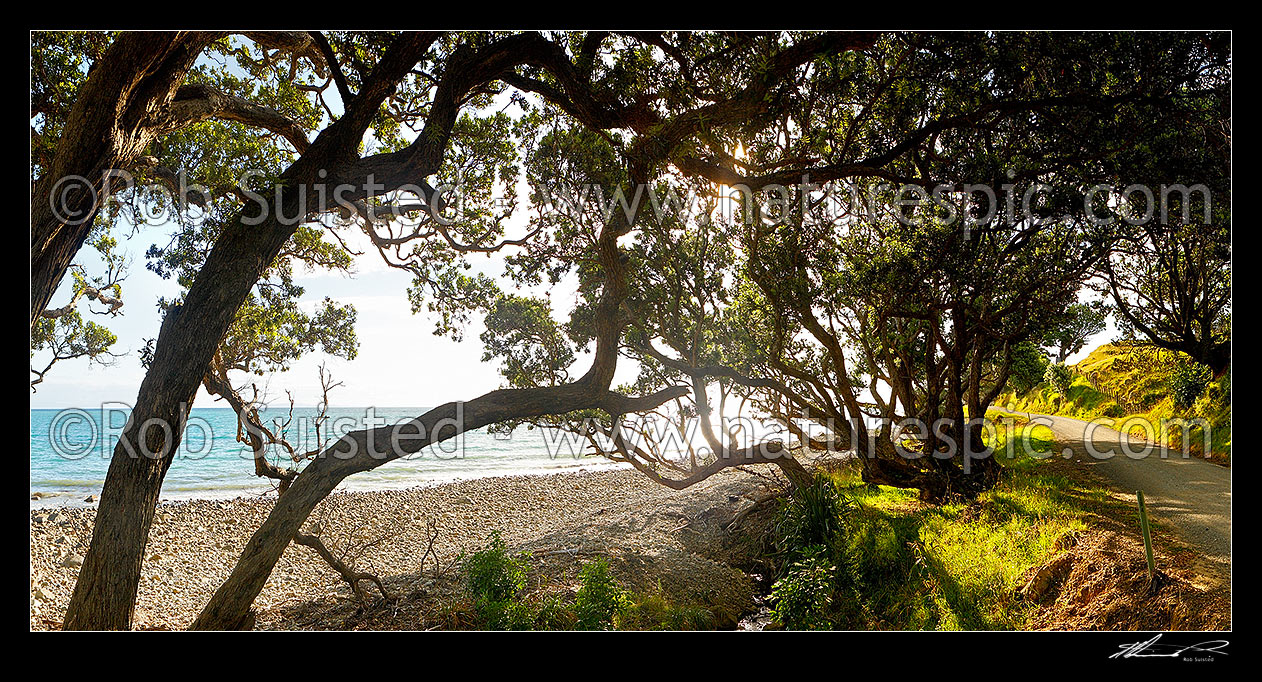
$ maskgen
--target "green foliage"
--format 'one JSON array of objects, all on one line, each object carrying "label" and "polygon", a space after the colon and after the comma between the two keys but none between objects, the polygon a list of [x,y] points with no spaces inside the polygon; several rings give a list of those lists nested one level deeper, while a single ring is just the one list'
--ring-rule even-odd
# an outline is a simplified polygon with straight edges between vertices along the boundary
[{"label": "green foliage", "polygon": [[577,593],[574,608],[577,618],[577,628],[583,630],[597,630],[610,629],[614,624],[616,618],[628,608],[630,601],[627,594],[612,577],[607,560],[602,557],[585,564],[580,570],[579,575],[581,586]]},{"label": "green foliage", "polygon": [[626,630],[667,630],[680,631],[713,629],[715,621],[713,611],[701,605],[677,603],[664,594],[659,583],[655,591],[645,594],[632,594],[628,606],[617,620],[618,628]]},{"label": "green foliage", "polygon": [[832,628],[829,615],[838,567],[830,561],[830,549],[820,544],[802,548],[799,559],[790,564],[785,575],[773,584],[771,595],[774,605],[772,612],[775,619],[789,629],[798,630],[824,630]]},{"label": "green foliage", "polygon": [[101,324],[84,320],[81,309],[100,315],[116,316],[122,313],[122,285],[128,264],[126,256],[118,247],[118,243],[103,222],[98,220],[89,237],[87,245],[91,246],[103,267],[101,274],[89,275],[83,267],[76,265],[69,270],[72,286],[71,301],[64,307],[49,312],[56,313],[56,319],[41,316],[31,330],[31,358],[36,365],[44,364],[43,370],[32,367],[33,385],[41,382],[56,363],[86,356],[91,362],[102,365],[111,364],[116,355],[110,352],[117,339],[114,333]]},{"label": "green foliage", "polygon": [[525,588],[528,562],[528,556],[511,556],[499,532],[494,531],[488,546],[465,559],[466,591],[472,601],[477,612],[490,629],[511,629],[533,619],[532,615],[518,597]]},{"label": "green foliage", "polygon": [[486,315],[485,322],[486,331],[479,336],[484,345],[483,363],[500,357],[502,364],[500,371],[510,386],[519,388],[540,385],[554,385],[568,381],[568,369],[575,359],[572,347],[551,315],[551,309],[547,301],[506,294],[499,296]]},{"label": "green foliage", "polygon": [[1169,380],[1170,393],[1176,405],[1185,410],[1191,408],[1205,392],[1213,377],[1210,368],[1191,359],[1186,359],[1179,363]]},{"label": "green foliage", "polygon": [[514,597],[525,587],[527,562],[524,557],[513,557],[509,555],[506,544],[498,531],[493,531],[489,546],[471,555],[466,561],[467,589],[473,598],[499,602],[506,601]]},{"label": "green foliage", "polygon": [[832,480],[825,476],[817,476],[810,485],[798,487],[784,502],[776,516],[773,527],[773,537],[781,567],[780,576],[772,587],[773,617],[789,629],[826,629],[830,626],[829,613],[835,594],[848,583],[851,567],[845,521],[852,512],[850,502],[837,489]]},{"label": "green foliage", "polygon": [[1073,374],[1071,370],[1062,363],[1052,363],[1047,366],[1044,377],[1047,383],[1058,393],[1063,396],[1067,396],[1073,381]]},{"label": "green foliage", "polygon": [[[1054,325],[1043,337],[1042,345],[1056,351],[1056,361],[1063,363],[1067,357],[1080,351],[1087,340],[1105,329],[1107,320],[1107,308],[1102,301],[1093,301],[1085,303],[1075,303],[1069,306],[1060,314],[1056,315]],[[1024,392],[1027,388],[1019,390]]]},{"label": "green foliage", "polygon": [[31,332],[32,356],[41,351],[51,351],[51,356],[48,368],[59,361],[82,357],[86,357],[100,364],[108,364],[112,357],[108,351],[117,340],[116,335],[106,328],[92,321],[85,321],[78,310],[71,311],[55,319],[39,318]]},{"label": "green foliage", "polygon": [[798,487],[783,503],[776,517],[774,525],[775,542],[783,563],[791,564],[799,560],[809,548],[823,547],[827,550],[826,557],[835,565],[844,565],[845,525],[844,520],[849,511],[849,501],[841,495],[830,480],[825,477],[817,477],[810,485]]},{"label": "green foliage", "polygon": [[1044,381],[1044,377],[1050,363],[1047,357],[1037,345],[1030,342],[1022,342],[1013,349],[1008,381],[1008,387],[1019,393],[1025,393]]},{"label": "green foliage", "polygon": [[226,366],[260,375],[273,371],[285,371],[293,361],[318,347],[326,354],[353,360],[357,353],[358,341],[354,331],[356,312],[352,305],[339,306],[326,296],[312,314],[305,312],[297,301],[298,294],[266,286],[256,295],[249,296],[238,311],[236,318],[221,343],[220,354]]}]

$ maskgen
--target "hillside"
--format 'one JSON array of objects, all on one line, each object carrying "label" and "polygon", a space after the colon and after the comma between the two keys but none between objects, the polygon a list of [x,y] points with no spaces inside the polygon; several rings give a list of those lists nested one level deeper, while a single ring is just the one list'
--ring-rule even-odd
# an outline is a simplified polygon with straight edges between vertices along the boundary
[{"label": "hillside", "polygon": [[[1204,429],[1208,425],[1210,434],[1209,458],[1218,464],[1229,465],[1231,452],[1231,372],[1229,368],[1221,377],[1211,378],[1205,373],[1196,378],[1198,368],[1181,355],[1144,344],[1123,342],[1102,345],[1080,362],[1069,367],[1073,375],[1072,383],[1063,396],[1046,380],[1024,394],[1004,393],[996,402],[996,406],[1018,411],[1051,414],[1087,420],[1099,420],[1112,427],[1180,449],[1186,430],[1189,454],[1205,456]],[[1176,397],[1180,386],[1185,387],[1184,406]]]}]

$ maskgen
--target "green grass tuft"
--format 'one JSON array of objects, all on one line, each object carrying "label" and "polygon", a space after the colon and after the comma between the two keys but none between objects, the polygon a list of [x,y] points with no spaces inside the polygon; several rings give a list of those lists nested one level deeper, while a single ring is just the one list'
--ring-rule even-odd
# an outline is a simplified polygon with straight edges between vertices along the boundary
[{"label": "green grass tuft", "polygon": [[[915,491],[864,484],[854,470],[842,469],[825,474],[848,499],[846,549],[850,573],[847,591],[833,602],[832,627],[845,629],[1005,630],[1022,628],[1033,607],[1018,595],[1023,575],[1031,568],[1045,563],[1054,553],[1061,537],[1086,530],[1091,513],[1112,501],[1107,490],[1078,483],[1054,472],[1048,460],[1019,454],[1012,459],[1000,458],[1006,472],[998,485],[969,504],[958,503],[933,506],[918,501]],[[1029,435],[1037,451],[1053,451],[1050,430],[1037,425]],[[996,447],[1002,450],[1010,435],[1000,429]]]}]

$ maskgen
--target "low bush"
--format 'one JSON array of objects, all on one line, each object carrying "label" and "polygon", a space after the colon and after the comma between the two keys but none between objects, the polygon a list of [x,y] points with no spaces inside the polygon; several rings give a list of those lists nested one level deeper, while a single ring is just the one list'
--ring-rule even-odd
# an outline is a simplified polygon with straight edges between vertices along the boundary
[{"label": "low bush", "polygon": [[1205,392],[1213,377],[1210,368],[1189,359],[1185,360],[1179,363],[1171,375],[1169,383],[1170,393],[1177,406],[1185,410],[1191,408]]},{"label": "low bush", "polygon": [[580,570],[579,575],[581,586],[577,593],[574,608],[577,619],[577,628],[583,630],[601,630],[613,628],[616,618],[626,610],[629,604],[628,594],[617,583],[611,575],[608,562],[602,557],[584,565]]},{"label": "low bush", "polygon": [[829,558],[830,550],[821,544],[802,549],[800,559],[790,564],[786,572],[772,587],[773,617],[787,629],[800,630],[821,630],[830,629],[832,624],[829,618],[835,587],[838,568]]},{"label": "low bush", "polygon": [[517,598],[526,585],[528,555],[511,556],[507,550],[506,544],[498,532],[493,533],[488,547],[464,559],[466,578],[466,590],[476,611],[490,629],[510,629],[534,618]]}]

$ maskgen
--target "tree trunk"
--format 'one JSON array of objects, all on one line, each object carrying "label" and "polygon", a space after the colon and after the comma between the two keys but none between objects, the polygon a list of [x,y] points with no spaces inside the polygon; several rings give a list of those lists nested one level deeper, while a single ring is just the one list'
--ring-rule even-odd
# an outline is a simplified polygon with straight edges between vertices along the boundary
[{"label": "tree trunk", "polygon": [[[252,287],[272,263],[298,226],[293,217],[307,217],[317,196],[313,183],[340,185],[338,172],[329,169],[345,168],[347,159],[357,159],[356,150],[373,116],[438,36],[432,32],[401,35],[385,52],[342,117],[325,129],[294,164],[282,174],[275,188],[278,195],[258,224],[246,224],[242,212],[223,230],[188,293],[180,312],[168,313],[132,415],[116,447],[102,494],[94,534],[66,614],[65,629],[121,628],[129,626],[139,577],[140,563],[162,481],[181,436],[187,410],[220,341]],[[393,164],[400,183],[438,171],[448,140],[465,92],[497,75],[505,66],[497,61],[515,52],[507,39],[491,52],[490,63],[441,82],[424,128],[404,162]],[[170,425],[171,433],[148,463],[129,455],[140,425],[154,420]],[[292,488],[281,500],[291,498]],[[258,209],[250,208],[251,219]]]},{"label": "tree trunk", "polygon": [[[234,225],[224,230],[182,305],[169,310],[159,335],[152,364],[143,381],[132,414],[116,446],[101,496],[92,538],[67,611],[64,629],[124,629],[130,626],[142,560],[161,485],[182,436],[185,419],[206,368],[233,318],[250,290],[295,230],[272,221],[258,226]],[[138,448],[141,424],[168,425],[166,434],[161,427],[150,427],[147,442],[149,457]],[[285,201],[284,215],[297,215],[297,199]]]},{"label": "tree trunk", "polygon": [[[934,450],[928,450],[917,460],[904,459],[896,451],[892,442],[878,438],[875,452],[856,451],[858,455],[869,462],[862,474],[864,482],[901,488],[918,490],[920,499],[927,502],[940,503],[952,494],[971,498],[991,488],[999,481],[1001,469],[991,450],[982,445],[982,428],[980,423],[966,425],[963,429],[953,427],[948,435],[956,445],[956,452],[950,459],[934,455]],[[924,442],[935,447],[940,441],[931,434]],[[930,434],[937,433],[931,428]]]},{"label": "tree trunk", "polygon": [[128,168],[144,152],[156,132],[150,125],[161,110],[168,106],[199,53],[219,34],[179,32],[121,33],[94,66],[68,116],[52,162],[35,183],[31,207],[31,328],[47,307],[73,259],[89,235],[108,183],[106,175],[109,170]]},{"label": "tree trunk", "polygon": [[1216,344],[1210,351],[1207,363],[1212,371],[1214,378],[1219,378],[1227,371],[1231,363],[1231,341]]},{"label": "tree trunk", "polygon": [[[63,627],[68,630],[91,629],[128,629],[131,625],[143,555],[155,511],[162,480],[171,461],[169,455],[159,458],[118,456],[117,452],[111,463],[97,513],[92,542],[79,575]],[[154,442],[159,453],[167,449],[162,442]]]}]

